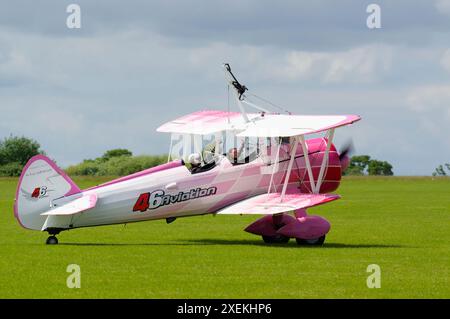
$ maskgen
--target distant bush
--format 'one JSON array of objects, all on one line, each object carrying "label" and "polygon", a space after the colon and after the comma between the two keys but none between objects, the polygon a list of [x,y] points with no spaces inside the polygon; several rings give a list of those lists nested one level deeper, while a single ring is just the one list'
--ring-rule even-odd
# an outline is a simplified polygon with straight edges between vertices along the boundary
[{"label": "distant bush", "polygon": [[36,155],[45,153],[40,149],[40,144],[36,141],[30,138],[13,136],[11,136],[0,141],[0,176],[20,176],[23,167],[30,158]]},{"label": "distant bush", "polygon": [[124,176],[149,168],[159,165],[167,161],[167,155],[145,156],[146,155],[138,156],[132,156],[132,153],[126,150],[121,150],[121,152],[114,152],[108,151],[101,157],[91,160],[84,160],[82,163],[68,167],[65,171],[70,175],[87,176]]},{"label": "distant bush", "polygon": [[0,165],[0,176],[5,177],[11,177],[20,176],[23,166],[21,163],[17,162],[11,162],[11,163]]},{"label": "distant bush", "polygon": [[114,157],[127,156],[131,156],[133,155],[132,152],[126,149],[114,149],[106,151],[102,157],[102,159],[107,160],[108,160]]},{"label": "distant bush", "polygon": [[98,172],[100,168],[101,164],[101,163],[91,160],[85,160],[81,163],[76,165],[70,166],[66,169],[66,171],[69,175],[88,176],[98,176]]}]

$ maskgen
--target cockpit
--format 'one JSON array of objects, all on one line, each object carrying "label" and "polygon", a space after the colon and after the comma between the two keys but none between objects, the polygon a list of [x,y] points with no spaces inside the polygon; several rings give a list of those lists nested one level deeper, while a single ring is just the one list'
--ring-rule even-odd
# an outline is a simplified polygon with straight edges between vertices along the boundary
[{"label": "cockpit", "polygon": [[232,166],[247,164],[267,155],[267,147],[270,146],[270,139],[254,137],[239,137],[232,131],[223,131],[212,134],[205,135],[195,134],[183,134],[173,133],[171,137],[171,144],[169,156],[169,160],[182,159],[189,170],[194,174],[207,171],[212,169],[222,161],[228,161]]}]

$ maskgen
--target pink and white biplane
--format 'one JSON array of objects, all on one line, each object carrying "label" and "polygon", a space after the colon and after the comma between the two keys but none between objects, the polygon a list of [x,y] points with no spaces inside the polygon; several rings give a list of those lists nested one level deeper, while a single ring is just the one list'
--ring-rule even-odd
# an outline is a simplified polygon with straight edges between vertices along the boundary
[{"label": "pink and white biplane", "polygon": [[[168,224],[181,217],[209,214],[252,214],[264,216],[247,227],[245,231],[261,236],[266,243],[283,243],[294,237],[300,245],[322,245],[331,226],[325,218],[307,214],[305,209],[340,199],[339,195],[330,194],[339,187],[342,172],[350,162],[346,152],[339,154],[332,142],[336,128],[351,124],[361,119],[356,115],[311,116],[273,113],[249,100],[246,87],[237,81],[228,64],[224,65],[229,86],[235,91],[236,99],[240,112],[230,112],[211,110],[199,111],[169,122],[159,127],[156,131],[172,133],[168,163],[82,190],[50,159],[42,155],[35,156],[28,161],[21,174],[15,197],[14,212],[19,224],[28,229],[44,231],[50,233],[46,244],[58,244],[56,236],[62,231],[83,227],[125,223],[161,219],[166,219]],[[256,113],[246,113],[245,105],[257,109]]]}]

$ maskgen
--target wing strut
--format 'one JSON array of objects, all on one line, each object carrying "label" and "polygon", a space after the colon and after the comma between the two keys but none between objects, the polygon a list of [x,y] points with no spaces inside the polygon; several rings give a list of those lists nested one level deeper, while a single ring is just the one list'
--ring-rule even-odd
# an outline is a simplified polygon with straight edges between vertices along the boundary
[{"label": "wing strut", "polygon": [[[300,143],[304,155],[305,163],[308,174],[311,189],[311,193],[315,194],[319,194],[320,190],[324,177],[325,171],[327,167],[329,160],[329,153],[332,143],[335,129],[333,128],[327,131],[327,143],[325,151],[320,168],[317,183],[315,182],[310,160],[308,152],[308,148],[303,135],[296,136],[291,138],[293,142],[292,148],[290,154],[290,158],[287,170],[285,176],[282,190],[280,198],[280,203],[284,200],[290,176],[298,147],[298,143]],[[269,196],[273,182],[273,176],[276,170],[276,166],[279,160],[279,153],[281,144],[280,143],[277,153],[269,185],[268,194]]]},{"label": "wing strut", "polygon": [[324,156],[322,162],[317,182],[316,187],[314,191],[315,194],[318,194],[320,190],[321,185],[323,181],[325,170],[328,164],[329,158],[329,154],[330,148],[332,144],[335,129],[333,128],[328,131],[327,145],[326,148]]},{"label": "wing strut", "polygon": [[290,175],[295,157],[298,144],[298,142],[297,137],[293,137],[294,142],[292,147],[290,160],[289,162],[288,169],[287,169],[284,182],[280,199],[280,202],[284,202],[283,201],[287,187],[290,176]]},{"label": "wing strut", "polygon": [[334,135],[334,127],[333,129],[328,130],[328,134],[327,145],[322,161],[320,169],[318,178],[316,184],[315,182],[309,157],[308,152],[307,146],[303,135],[299,136],[300,143],[302,147],[309,179],[310,180],[311,192],[314,194],[319,194],[321,185],[323,181],[325,170],[327,166],[329,159],[329,153]]},{"label": "wing strut", "polygon": [[314,192],[315,190],[315,184],[311,166],[310,162],[309,157],[307,146],[303,135],[301,135],[299,136],[300,144],[301,144],[305,160],[305,164],[307,169],[308,174],[311,188],[311,192]]},{"label": "wing strut", "polygon": [[[273,162],[273,167],[270,181],[267,195],[269,195],[270,194],[273,182],[273,177],[276,171],[278,170],[279,166],[279,156],[281,145],[281,143],[278,145],[277,152],[274,163]],[[276,185],[275,187],[275,193],[276,191]]]}]

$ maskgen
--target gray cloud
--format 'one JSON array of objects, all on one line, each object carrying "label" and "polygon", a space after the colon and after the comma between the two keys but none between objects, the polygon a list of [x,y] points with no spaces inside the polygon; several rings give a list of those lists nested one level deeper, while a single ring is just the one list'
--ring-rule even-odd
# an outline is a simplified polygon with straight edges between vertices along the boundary
[{"label": "gray cloud", "polygon": [[[162,153],[168,146],[168,136],[155,133],[155,129],[164,122],[186,113],[205,108],[226,109],[226,90],[221,63],[230,62],[239,77],[251,90],[299,114],[328,114],[355,113],[363,116],[363,121],[338,133],[338,145],[353,136],[358,152],[393,162],[396,174],[430,174],[438,163],[448,162],[450,155],[449,142],[439,137],[446,135],[449,118],[449,21],[445,1],[378,1],[382,9],[382,30],[368,30],[365,25],[367,1],[313,1],[290,1],[280,2],[256,1],[206,1],[39,1],[17,1],[1,7],[0,16],[0,135],[23,134],[37,138],[49,154],[64,166],[97,155],[112,147],[128,147],[136,153]],[[70,30],[65,27],[66,5],[73,2],[79,3],[82,10],[82,29]]]}]

